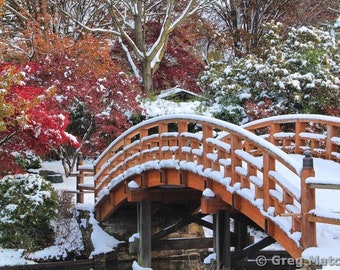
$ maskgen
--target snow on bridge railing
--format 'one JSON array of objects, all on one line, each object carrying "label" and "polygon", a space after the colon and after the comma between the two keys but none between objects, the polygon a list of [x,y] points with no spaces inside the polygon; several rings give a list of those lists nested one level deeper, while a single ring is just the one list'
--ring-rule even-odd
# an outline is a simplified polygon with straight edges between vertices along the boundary
[{"label": "snow on bridge railing", "polygon": [[286,152],[291,153],[303,153],[306,149],[310,149],[314,156],[320,157],[340,162],[340,118],[338,117],[312,114],[300,114],[296,115],[287,115],[275,116],[251,122],[243,125],[244,128],[258,135],[262,135],[266,139]]},{"label": "snow on bridge railing", "polygon": [[[193,170],[204,177],[208,177],[225,185],[227,190],[241,195],[259,208],[263,214],[274,221],[303,247],[314,246],[315,242],[315,222],[324,222],[334,224],[339,224],[339,218],[321,217],[315,208],[315,188],[320,188],[320,183],[309,183],[315,174],[312,169],[305,169],[286,153],[300,153],[309,148],[319,156],[325,157],[339,162],[340,135],[340,118],[316,115],[294,115],[278,116],[252,122],[241,127],[218,120],[195,115],[170,115],[151,119],[143,122],[129,129],[116,139],[94,162],[95,196],[98,204],[117,186],[134,174],[147,170],[171,167],[181,170]],[[89,169],[80,165],[80,173],[78,178],[84,177]]]},{"label": "snow on bridge railing", "polygon": [[[112,189],[136,173],[146,169],[159,169],[163,166],[173,166],[180,169],[188,168],[194,163],[197,172],[205,176],[211,175],[213,179],[222,183],[232,192],[236,192],[249,200],[260,209],[262,213],[275,222],[282,228],[298,242],[303,225],[301,219],[303,204],[300,185],[302,169],[302,164],[299,164],[286,153],[262,138],[238,126],[220,120],[194,115],[170,115],[151,119],[143,122],[129,129],[116,139],[98,158],[95,162],[95,195],[98,204],[105,199]],[[290,221],[290,225],[286,227],[287,220]],[[285,178],[288,171],[289,179]]]}]

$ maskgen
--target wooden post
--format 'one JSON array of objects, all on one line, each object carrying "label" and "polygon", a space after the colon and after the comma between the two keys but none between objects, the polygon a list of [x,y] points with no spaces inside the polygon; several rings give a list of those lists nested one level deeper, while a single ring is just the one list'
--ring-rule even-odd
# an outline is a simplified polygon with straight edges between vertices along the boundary
[{"label": "wooden post", "polygon": [[147,267],[151,267],[151,204],[150,200],[146,199],[142,199],[138,204],[137,216],[137,223],[140,239],[139,243],[138,256],[138,262],[140,266]]},{"label": "wooden post", "polygon": [[76,187],[78,192],[77,195],[77,203],[84,203],[84,195],[81,191],[80,187],[79,186],[80,184],[84,184],[84,172],[78,168],[84,163],[82,153],[80,152],[79,151],[77,159],[77,163],[76,168],[78,173],[76,178],[77,182],[77,187]]},{"label": "wooden post", "polygon": [[332,143],[331,138],[337,136],[337,133],[339,128],[336,128],[336,126],[329,123],[327,125],[327,132],[326,149],[326,159],[332,159],[332,152],[336,152],[337,146],[337,145]]},{"label": "wooden post", "polygon": [[263,206],[265,211],[268,211],[268,208],[273,205],[272,204],[270,197],[270,189],[274,189],[275,187],[275,183],[270,179],[269,175],[269,171],[274,170],[275,170],[275,159],[268,154],[264,152],[263,159],[263,202],[264,206]]},{"label": "wooden post", "polygon": [[[184,160],[186,160],[186,154],[182,152],[182,147],[184,146],[188,146],[188,144],[187,140],[184,140],[184,138],[181,138],[181,133],[189,131],[188,130],[188,123],[185,121],[179,121],[178,124],[178,143],[179,149],[177,159],[175,156],[175,159]],[[184,141],[186,142],[183,142]]]},{"label": "wooden post", "polygon": [[214,241],[213,239],[214,246],[214,250],[216,254],[217,269],[231,270],[231,253],[230,249],[231,245],[230,220],[230,213],[227,211],[220,211],[216,214],[214,214],[213,224],[214,228]]},{"label": "wooden post", "polygon": [[305,132],[306,128],[306,123],[304,122],[296,122],[295,125],[295,152],[293,153],[297,154],[302,152],[300,148],[306,146],[306,142],[305,141],[300,139],[300,133]]},{"label": "wooden post", "polygon": [[314,247],[317,245],[316,236],[316,223],[308,221],[308,215],[309,211],[315,209],[315,189],[311,188],[308,188],[305,181],[309,177],[315,176],[315,173],[313,163],[312,154],[310,150],[306,150],[304,153],[305,157],[303,159],[303,165],[301,177],[301,204],[302,224],[301,229],[302,233],[301,242],[303,248],[305,249],[309,247]]},{"label": "wooden post", "polygon": [[250,244],[251,244],[250,238],[248,235],[247,226],[248,228],[247,224],[244,223],[235,219],[234,220],[234,233],[236,237],[236,242],[235,251],[239,251],[244,250],[242,249]]},{"label": "wooden post", "polygon": [[203,156],[203,165],[204,169],[209,168],[211,168],[211,162],[207,157],[207,153],[211,153],[213,152],[213,148],[207,143],[206,139],[209,138],[213,137],[213,128],[206,123],[203,126],[203,136],[202,140],[203,150],[204,155]]},{"label": "wooden post", "polygon": [[242,149],[242,140],[236,134],[232,134],[231,137],[231,185],[233,185],[238,182],[240,182],[240,177],[238,173],[236,171],[236,167],[241,166],[242,166],[242,161],[235,153],[236,150],[241,149]]},{"label": "wooden post", "polygon": [[277,141],[276,142],[275,137],[274,135],[279,132],[281,131],[280,124],[281,123],[276,123],[274,122],[270,124],[270,131],[268,141],[277,146],[279,145]]}]

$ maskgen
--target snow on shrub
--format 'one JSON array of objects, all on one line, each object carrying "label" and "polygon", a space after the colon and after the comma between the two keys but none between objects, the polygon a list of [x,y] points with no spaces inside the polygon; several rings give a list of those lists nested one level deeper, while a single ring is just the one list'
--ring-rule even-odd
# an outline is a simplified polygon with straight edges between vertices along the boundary
[{"label": "snow on shrub", "polygon": [[6,176],[0,180],[0,246],[7,248],[23,248],[32,249],[46,246],[52,243],[54,239],[53,230],[51,226],[51,221],[57,216],[58,210],[58,201],[56,192],[52,188],[51,184],[38,175],[32,174],[24,174],[20,175],[12,175]]},{"label": "snow on shrub", "polygon": [[215,112],[215,117],[239,124],[243,122],[274,115],[293,113],[305,113],[338,114],[339,86],[340,65],[339,44],[338,40],[328,32],[313,28],[302,27],[297,29],[291,28],[289,34],[284,40],[280,34],[281,24],[267,24],[264,28],[263,48],[258,55],[249,55],[243,58],[236,58],[230,64],[224,61],[211,63],[201,78],[199,83],[202,88],[209,93],[212,99],[221,106],[219,110]]}]

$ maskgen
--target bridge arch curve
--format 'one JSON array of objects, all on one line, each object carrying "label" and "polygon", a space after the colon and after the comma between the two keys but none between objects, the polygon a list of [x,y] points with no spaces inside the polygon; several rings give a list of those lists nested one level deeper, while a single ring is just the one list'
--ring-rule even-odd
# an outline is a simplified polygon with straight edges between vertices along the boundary
[{"label": "bridge arch curve", "polygon": [[[146,195],[147,191],[155,187],[182,187],[194,189],[203,193],[208,188],[223,202],[244,214],[255,222],[286,249],[294,258],[299,258],[303,249],[316,244],[315,227],[306,218],[308,213],[313,207],[313,203],[309,203],[309,197],[313,197],[313,193],[306,188],[304,180],[315,172],[311,169],[305,169],[284,151],[284,147],[280,147],[270,139],[274,136],[262,137],[254,134],[254,129],[271,126],[276,120],[279,124],[289,120],[275,119],[271,122],[266,121],[242,127],[219,120],[197,115],[171,115],[154,118],[143,122],[129,129],[116,139],[97,159],[94,166],[95,194],[96,200],[95,204],[96,218],[102,221],[106,219],[119,207],[125,202]],[[207,203],[211,199],[203,197],[202,202]],[[334,127],[339,129],[337,122]]]}]

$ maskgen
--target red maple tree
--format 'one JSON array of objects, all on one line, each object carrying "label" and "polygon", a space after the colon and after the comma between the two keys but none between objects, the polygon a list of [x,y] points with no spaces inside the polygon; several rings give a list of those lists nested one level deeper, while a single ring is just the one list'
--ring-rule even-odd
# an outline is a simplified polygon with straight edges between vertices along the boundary
[{"label": "red maple tree", "polygon": [[79,143],[75,137],[66,132],[66,128],[68,124],[68,115],[55,109],[51,105],[56,101],[53,99],[54,87],[45,88],[32,86],[28,84],[29,79],[36,71],[36,64],[22,66],[5,63],[0,63],[0,77],[2,82],[0,122],[1,122],[0,139],[0,160],[2,165],[1,174],[12,173],[18,172],[22,170],[14,161],[16,155],[29,151],[36,154],[40,154],[54,149],[63,144],[68,144],[73,147],[78,147]]},{"label": "red maple tree", "polygon": [[70,115],[70,122],[67,128],[68,132],[79,138],[80,144],[76,151],[63,146],[54,150],[63,161],[66,173],[74,167],[77,153],[81,151],[84,156],[94,156],[105,149],[114,139],[131,126],[129,118],[132,114],[139,112],[139,104],[136,98],[140,93],[140,87],[135,78],[124,72],[118,63],[112,60],[110,53],[110,47],[107,41],[85,35],[77,41],[55,35],[36,36],[35,43],[36,50],[35,59],[40,64],[36,75],[32,80],[33,84],[48,87],[52,85],[58,86],[54,95],[55,103],[50,105],[60,111],[64,111]]}]

